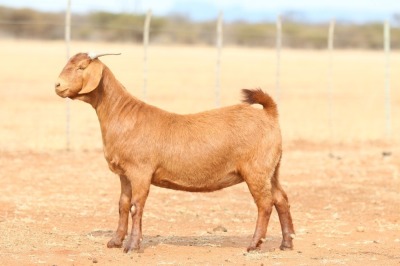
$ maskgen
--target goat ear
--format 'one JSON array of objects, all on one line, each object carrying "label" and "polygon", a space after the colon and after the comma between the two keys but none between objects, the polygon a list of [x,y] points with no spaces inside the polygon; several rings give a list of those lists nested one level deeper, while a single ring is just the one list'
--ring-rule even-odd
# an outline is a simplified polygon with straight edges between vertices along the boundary
[{"label": "goat ear", "polygon": [[99,60],[95,59],[96,60],[92,60],[90,64],[84,69],[83,76],[83,83],[82,90],[77,94],[83,94],[88,93],[96,89],[98,86],[102,77],[103,67],[103,65]]}]

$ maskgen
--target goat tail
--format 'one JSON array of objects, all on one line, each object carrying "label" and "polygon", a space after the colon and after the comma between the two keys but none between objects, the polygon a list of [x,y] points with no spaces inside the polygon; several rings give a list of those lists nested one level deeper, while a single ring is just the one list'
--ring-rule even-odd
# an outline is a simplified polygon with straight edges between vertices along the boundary
[{"label": "goat tail", "polygon": [[243,102],[251,104],[261,104],[266,112],[271,115],[275,117],[279,116],[278,115],[277,106],[275,102],[272,98],[271,96],[270,96],[259,88],[255,89],[242,89],[242,92],[244,97]]}]

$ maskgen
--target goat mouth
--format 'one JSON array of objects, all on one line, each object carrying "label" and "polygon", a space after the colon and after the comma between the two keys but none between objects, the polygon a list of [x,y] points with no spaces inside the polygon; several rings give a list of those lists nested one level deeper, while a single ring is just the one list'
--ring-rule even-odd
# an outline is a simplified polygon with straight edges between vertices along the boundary
[{"label": "goat mouth", "polygon": [[66,94],[66,90],[61,91],[57,91],[56,89],[56,94],[61,97],[64,98],[68,97],[67,92]]}]

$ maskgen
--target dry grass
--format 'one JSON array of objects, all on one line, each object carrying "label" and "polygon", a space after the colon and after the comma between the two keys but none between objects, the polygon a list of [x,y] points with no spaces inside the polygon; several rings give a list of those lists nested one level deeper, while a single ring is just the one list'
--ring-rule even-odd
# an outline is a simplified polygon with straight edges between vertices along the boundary
[{"label": "dry grass", "polygon": [[[380,52],[360,51],[337,51],[334,56],[334,135],[330,138],[326,89],[328,55],[324,51],[284,50],[282,54],[282,96],[279,104],[283,136],[285,143],[281,174],[283,184],[289,196],[297,235],[294,251],[283,252],[278,250],[281,239],[278,217],[274,211],[266,240],[260,253],[244,253],[253,232],[257,210],[244,183],[215,193],[203,194],[185,193],[152,187],[143,218],[144,253],[125,254],[119,249],[107,249],[106,244],[117,224],[119,181],[109,170],[101,152],[101,136],[95,111],[85,103],[71,102],[71,152],[61,151],[65,146],[65,101],[54,94],[53,84],[66,61],[64,44],[60,42],[1,41],[0,101],[0,265],[129,265],[222,265],[229,264],[254,265],[398,265],[400,238],[399,216],[400,114],[400,76],[395,74],[400,67],[400,52],[392,54],[392,95],[393,139],[384,139],[384,57]],[[215,49],[207,47],[153,47],[149,48],[149,102],[170,111],[184,113],[196,112],[214,107],[214,73]],[[239,103],[241,88],[260,87],[275,95],[275,53],[271,50],[229,47],[223,50],[222,73],[222,105]],[[142,85],[142,47],[126,44],[87,43],[73,42],[72,53],[91,50],[123,52],[122,56],[104,57],[104,61],[132,94],[140,97]],[[219,226],[226,228],[227,232],[213,231]],[[335,152],[329,156],[328,149]]]},{"label": "dry grass", "polygon": [[[385,139],[384,84],[384,56],[381,52],[359,51],[337,51],[334,55],[334,104],[333,111],[335,127],[332,138],[329,127],[327,97],[326,91],[328,54],[323,51],[293,50],[282,51],[281,74],[282,97],[279,105],[283,135],[286,141],[302,139],[320,142],[326,140],[336,142],[369,141]],[[65,147],[65,102],[56,96],[53,89],[53,84],[66,61],[64,42],[7,41],[2,40],[0,54],[3,64],[3,68],[0,74],[0,126],[0,148],[5,149],[59,149]],[[208,47],[165,47],[151,46],[149,50],[149,63],[148,102],[173,112],[188,113],[214,108],[215,49]],[[260,87],[275,96],[275,77],[276,67],[274,50],[252,49],[226,47],[222,55],[222,106],[240,102],[240,88]],[[82,51],[114,51],[123,52],[122,56],[102,58],[131,93],[138,97],[142,97],[142,47],[129,44],[93,43],[81,43],[73,42],[71,54]],[[71,102],[71,141],[73,149],[86,149],[101,148],[100,132],[96,116],[91,107],[79,102]],[[400,68],[400,53],[394,52],[391,59],[392,69],[392,116],[393,140],[397,143],[400,139],[400,91],[396,89],[400,86],[400,76],[395,74],[395,70]]]}]

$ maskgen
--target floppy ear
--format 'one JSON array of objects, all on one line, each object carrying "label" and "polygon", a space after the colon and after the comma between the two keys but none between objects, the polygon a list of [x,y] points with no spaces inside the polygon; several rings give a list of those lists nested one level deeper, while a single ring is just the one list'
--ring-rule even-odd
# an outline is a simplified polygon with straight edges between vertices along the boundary
[{"label": "floppy ear", "polygon": [[103,67],[103,65],[99,60],[95,59],[96,60],[92,60],[90,64],[84,69],[83,76],[83,85],[81,91],[77,94],[83,94],[88,93],[92,91],[97,88],[99,84],[102,77]]}]

